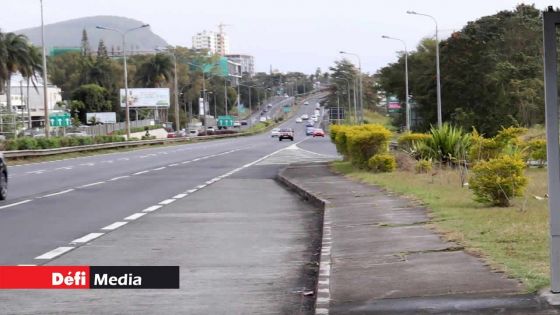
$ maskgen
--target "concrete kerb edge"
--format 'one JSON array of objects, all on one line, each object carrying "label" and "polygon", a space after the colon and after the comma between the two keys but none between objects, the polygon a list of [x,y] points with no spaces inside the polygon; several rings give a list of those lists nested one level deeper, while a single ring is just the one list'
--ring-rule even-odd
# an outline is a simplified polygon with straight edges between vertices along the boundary
[{"label": "concrete kerb edge", "polygon": [[329,314],[330,298],[330,283],[331,261],[331,245],[332,241],[331,222],[331,218],[329,208],[329,201],[321,198],[292,181],[285,175],[285,171],[291,166],[288,166],[280,171],[277,176],[277,180],[288,188],[296,193],[309,202],[323,210],[323,218],[322,235],[321,252],[319,264],[319,271],[316,290],[315,314],[325,315]]}]

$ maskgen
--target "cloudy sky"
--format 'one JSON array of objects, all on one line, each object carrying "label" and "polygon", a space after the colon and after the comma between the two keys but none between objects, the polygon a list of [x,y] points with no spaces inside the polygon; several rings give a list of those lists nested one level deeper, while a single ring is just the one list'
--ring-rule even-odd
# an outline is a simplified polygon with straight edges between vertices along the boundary
[{"label": "cloudy sky", "polygon": [[[98,0],[92,1],[70,0],[44,0],[45,24],[81,17],[99,15],[113,15],[134,18],[150,24],[153,31],[173,45],[191,46],[193,34],[205,29],[216,30],[219,23],[230,24],[226,29],[230,37],[232,53],[245,53],[255,55],[257,71],[268,71],[270,66],[281,71],[300,71],[312,74],[318,66],[325,70],[340,58],[339,51],[345,50],[359,54],[362,60],[362,67],[365,72],[373,72],[396,59],[396,51],[403,49],[399,42],[382,39],[382,34],[406,40],[408,47],[413,47],[424,37],[434,36],[434,24],[430,19],[406,14],[407,9],[429,14],[437,18],[442,37],[446,37],[454,30],[459,30],[468,21],[503,10],[511,10],[519,3],[535,4],[536,8],[543,9],[558,2],[537,0],[533,1],[511,0],[391,0],[348,0],[344,1],[324,0],[287,0],[281,1],[259,0],[157,0]],[[3,1],[0,29],[10,31],[40,25],[40,0],[21,0],[17,1]]]}]

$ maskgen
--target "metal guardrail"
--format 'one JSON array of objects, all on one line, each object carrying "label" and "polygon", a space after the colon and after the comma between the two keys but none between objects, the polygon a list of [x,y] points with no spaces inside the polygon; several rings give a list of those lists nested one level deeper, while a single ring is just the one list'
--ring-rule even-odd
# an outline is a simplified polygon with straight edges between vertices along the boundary
[{"label": "metal guardrail", "polygon": [[129,147],[133,147],[149,145],[167,144],[185,142],[197,142],[207,140],[226,138],[232,138],[252,135],[255,133],[237,133],[235,134],[216,135],[206,136],[171,138],[166,139],[144,140],[128,141],[99,144],[66,147],[49,149],[27,150],[20,150],[4,151],[4,157],[8,159],[24,158],[44,156],[85,151],[89,151],[105,149]]}]

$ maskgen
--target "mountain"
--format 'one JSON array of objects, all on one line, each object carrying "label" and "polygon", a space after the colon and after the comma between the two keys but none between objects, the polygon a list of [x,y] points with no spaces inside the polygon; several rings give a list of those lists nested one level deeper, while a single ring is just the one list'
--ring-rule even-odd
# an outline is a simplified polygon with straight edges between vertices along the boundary
[{"label": "mountain", "polygon": [[[144,22],[124,17],[110,16],[94,16],[90,17],[79,18],[45,25],[45,40],[48,52],[54,47],[65,48],[80,47],[83,28],[87,31],[90,47],[93,52],[97,51],[97,47],[100,39],[103,39],[109,52],[113,49],[120,52],[122,44],[122,38],[117,32],[97,29],[96,26],[101,26],[121,30],[126,30],[146,24]],[[169,45],[165,40],[151,31],[150,28],[143,28],[126,34],[126,43],[127,51],[154,51],[155,48]],[[13,33],[25,34],[34,45],[41,46],[41,27],[35,27],[16,31]]]}]

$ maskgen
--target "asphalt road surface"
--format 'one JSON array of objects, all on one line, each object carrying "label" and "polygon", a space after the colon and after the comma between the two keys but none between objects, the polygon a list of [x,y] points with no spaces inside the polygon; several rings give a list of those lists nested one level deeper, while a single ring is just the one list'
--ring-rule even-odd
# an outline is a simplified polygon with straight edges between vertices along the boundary
[{"label": "asphalt road surface", "polygon": [[304,113],[312,114],[318,97],[311,97],[309,106],[301,106],[296,116],[281,126],[295,128],[295,141],[279,141],[268,134],[141,150],[14,167],[10,168],[9,198],[0,204],[0,265],[181,265],[181,289],[173,291],[128,290],[62,293],[58,291],[4,291],[0,293],[0,312],[7,313],[137,313],[306,313],[312,312],[312,298],[303,298],[301,292],[313,287],[312,272],[320,238],[320,213],[274,181],[277,172],[288,163],[336,159],[336,152],[328,138],[305,137],[304,125],[296,123],[294,118]]}]

